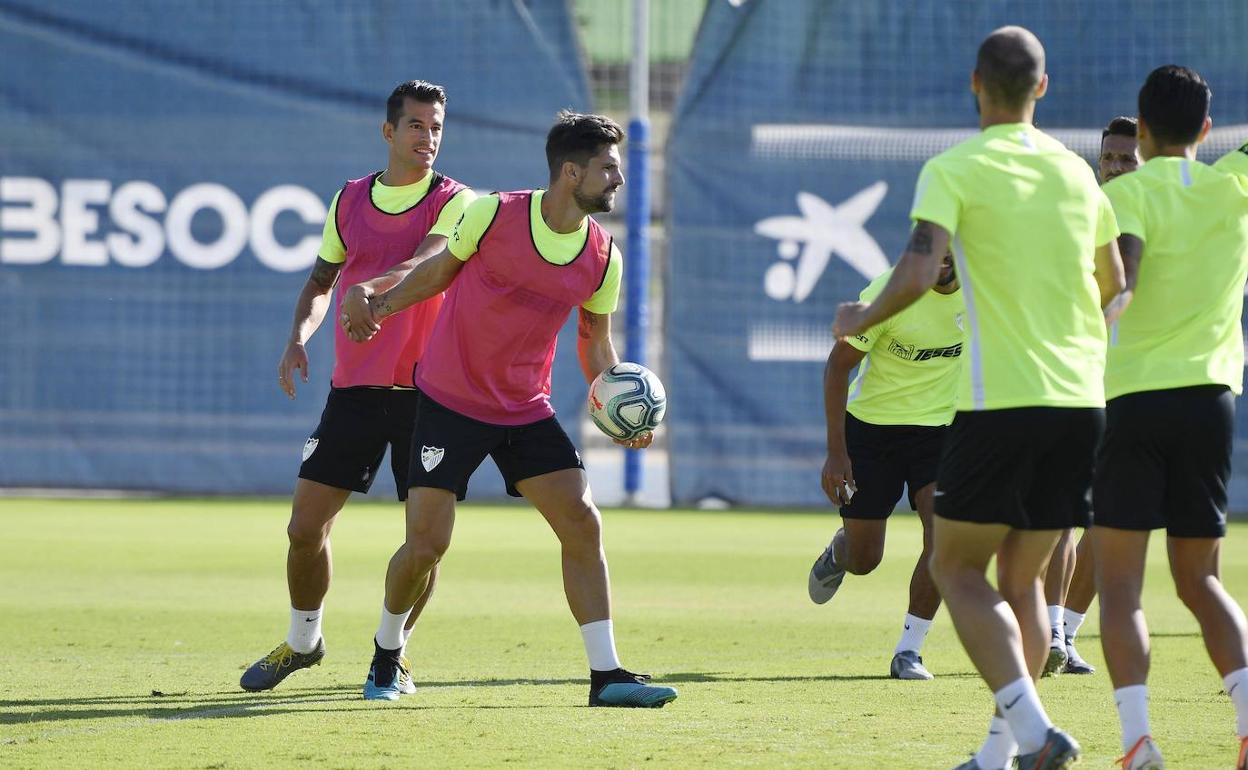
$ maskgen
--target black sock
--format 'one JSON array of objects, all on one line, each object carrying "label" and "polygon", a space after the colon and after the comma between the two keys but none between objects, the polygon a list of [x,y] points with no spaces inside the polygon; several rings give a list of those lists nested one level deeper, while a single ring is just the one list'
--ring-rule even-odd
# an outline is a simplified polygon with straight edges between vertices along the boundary
[{"label": "black sock", "polygon": [[381,647],[374,638],[375,653],[374,658],[374,663],[381,663],[392,664],[396,666],[399,664],[401,648],[390,650]]},{"label": "black sock", "polygon": [[612,682],[617,682],[632,679],[623,668],[617,668],[607,671],[591,670],[591,689],[596,690],[603,686]]}]

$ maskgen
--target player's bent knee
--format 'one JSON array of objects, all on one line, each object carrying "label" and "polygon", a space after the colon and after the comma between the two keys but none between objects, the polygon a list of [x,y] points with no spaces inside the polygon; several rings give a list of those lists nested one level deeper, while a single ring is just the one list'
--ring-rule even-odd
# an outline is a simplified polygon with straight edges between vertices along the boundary
[{"label": "player's bent knee", "polygon": [[429,567],[437,564],[445,555],[449,548],[449,538],[433,537],[421,537],[407,540],[405,551],[407,561],[414,566]]},{"label": "player's bent knee", "polygon": [[859,551],[851,549],[845,564],[846,571],[854,575],[863,575],[868,574],[876,569],[882,561],[883,553],[882,549],[866,549]]}]

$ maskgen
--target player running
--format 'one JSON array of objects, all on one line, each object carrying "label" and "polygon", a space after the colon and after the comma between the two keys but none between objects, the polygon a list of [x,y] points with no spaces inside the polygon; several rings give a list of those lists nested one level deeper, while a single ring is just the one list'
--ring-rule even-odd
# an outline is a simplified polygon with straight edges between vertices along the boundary
[{"label": "player running", "polygon": [[[991,33],[980,46],[971,84],[980,112],[980,133],[928,161],[919,177],[912,213],[916,226],[887,286],[872,303],[843,303],[834,330],[838,337],[852,336],[887,319],[923,295],[938,279],[941,258],[951,240],[966,309],[964,351],[955,416],[946,439],[937,481],[931,572],[965,648],[992,692],[1001,717],[994,718],[986,743],[962,769],[1000,770],[1018,747],[1017,767],[1027,770],[1064,768],[1081,754],[1077,742],[1050,722],[1034,687],[1048,649],[1041,575],[1062,529],[1089,524],[1088,492],[1095,449],[1103,427],[1103,377],[1106,337],[1104,307],[1123,287],[1113,214],[1087,163],[1032,125],[1035,103],[1047,91],[1043,48],[1032,32],[1008,26]],[[997,588],[987,581],[986,569],[992,556],[997,556]]]},{"label": "player running", "polygon": [[1098,457],[1094,493],[1093,545],[1101,604],[1101,638],[1119,717],[1126,770],[1163,767],[1161,755],[1150,734],[1148,711],[1149,638],[1140,601],[1150,531],[1165,528],[1171,572],[1179,596],[1199,622],[1206,648],[1235,707],[1240,744],[1236,768],[1248,768],[1248,619],[1220,581],[1220,554],[1226,530],[1227,494],[1233,441],[1235,396],[1242,391],[1244,357],[1241,318],[1248,267],[1248,179],[1215,169],[1196,161],[1196,147],[1210,132],[1210,89],[1201,76],[1189,68],[1167,65],[1152,71],[1139,92],[1139,148],[1145,163],[1139,170],[1105,185],[1123,232],[1119,241],[1133,299],[1111,331],[1106,379],[1108,428]]},{"label": "player running", "polygon": [[[858,335],[835,342],[825,369],[824,388],[828,454],[822,470],[822,489],[839,508],[844,524],[811,569],[807,587],[812,600],[820,605],[834,597],[846,574],[865,575],[876,569],[883,556],[887,520],[905,488],[923,526],[923,547],[911,577],[908,609],[890,667],[890,677],[906,680],[932,680],[919,654],[941,600],[928,568],[935,481],[944,433],[953,416],[961,351],[963,306],[951,253],[946,253],[935,287],[898,315]],[[884,289],[892,270],[874,279],[859,298],[868,303]],[[851,388],[848,375],[857,366],[858,372]]]},{"label": "player running", "polygon": [[[318,427],[305,444],[288,527],[287,580],[292,607],[287,639],[245,671],[239,683],[244,690],[270,690],[296,670],[318,664],[326,652],[322,634],[322,609],[331,574],[330,531],[351,492],[367,492],[379,471],[388,444],[391,449],[391,465],[400,501],[407,497],[408,453],[418,396],[412,378],[441,303],[441,296],[434,296],[395,319],[365,346],[348,342],[346,322],[337,327],[332,387]],[[307,342],[325,318],[333,288],[342,275],[348,284],[396,267],[399,276],[415,261],[442,250],[473,193],[463,185],[433,170],[444,126],[446,95],[441,86],[411,80],[396,87],[388,99],[382,135],[389,147],[386,170],[347,183],[331,202],[317,261],[297,300],[292,331],[278,367],[278,384],[291,399],[295,398],[295,371],[308,381]],[[409,623],[413,623],[431,592],[431,587],[415,604]],[[339,293],[340,321],[349,321],[348,302]],[[402,689],[413,690],[404,660]]]},{"label": "player running", "polygon": [[[1045,589],[1051,633],[1049,650],[1042,676],[1059,673],[1092,674],[1096,669],[1081,657],[1076,648],[1076,637],[1095,595],[1095,587],[1091,539],[1086,529],[1076,548],[1073,529],[1064,531],[1051,559],[1045,580]],[[1136,118],[1120,116],[1112,119],[1103,131],[1098,159],[1098,169],[1102,185],[1119,176],[1136,170],[1141,162],[1138,152]]]},{"label": "player running", "polygon": [[[469,478],[487,454],[494,458],[512,496],[525,496],[544,516],[561,543],[565,594],[581,632],[590,665],[589,706],[658,707],[678,696],[673,688],[648,685],[648,677],[623,670],[616,652],[611,616],[609,579],[601,539],[601,515],[593,503],[580,456],[554,416],[549,397],[551,370],[558,332],[572,308],[579,308],[578,356],[587,382],[619,360],[610,338],[610,313],[616,308],[623,262],[608,233],[589,215],[612,210],[617,189],[624,183],[618,147],[624,132],[607,117],[564,112],[548,134],[546,149],[551,189],[493,194],[473,202],[458,225],[448,247],[415,268],[398,286],[370,298],[374,326],[406,306],[447,290],[447,299],[417,373],[420,401],[412,448],[406,541],[391,558],[373,660],[364,689],[365,699],[397,699],[403,623],[450,544],[457,500],[465,499]],[[623,445],[643,449],[653,440],[649,433]]]}]

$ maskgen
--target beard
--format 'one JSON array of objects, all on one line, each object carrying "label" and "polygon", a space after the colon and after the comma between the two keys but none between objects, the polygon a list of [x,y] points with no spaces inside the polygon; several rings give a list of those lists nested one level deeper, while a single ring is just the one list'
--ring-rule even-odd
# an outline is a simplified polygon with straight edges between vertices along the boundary
[{"label": "beard", "polygon": [[957,279],[956,269],[950,268],[947,274],[947,276],[943,270],[941,274],[938,278],[937,285],[943,287],[949,285]]},{"label": "beard", "polygon": [[580,209],[587,214],[604,213],[611,211],[613,207],[612,195],[614,190],[605,190],[596,195],[587,195],[582,191],[583,183],[575,188],[572,193],[574,200]]}]

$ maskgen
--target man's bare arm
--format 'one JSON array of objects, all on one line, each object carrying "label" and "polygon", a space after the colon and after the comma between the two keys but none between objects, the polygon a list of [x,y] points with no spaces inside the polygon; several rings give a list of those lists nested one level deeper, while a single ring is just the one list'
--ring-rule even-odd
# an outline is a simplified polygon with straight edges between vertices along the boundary
[{"label": "man's bare arm", "polygon": [[1115,323],[1132,300],[1137,280],[1143,249],[1143,241],[1134,235],[1122,234],[1116,243],[1112,241],[1097,248],[1094,274],[1098,284],[1104,315],[1108,324]]},{"label": "man's bare arm", "polygon": [[[587,382],[591,383],[603,371],[620,361],[611,338],[610,315],[594,313],[583,308],[578,308],[578,359]],[[628,448],[641,449],[649,447],[653,440],[653,434],[648,431],[636,438],[626,441],[615,439],[615,443]]]},{"label": "man's bare arm", "polygon": [[1126,290],[1134,291],[1137,284],[1140,266],[1144,249],[1144,241],[1135,235],[1127,234],[1121,234],[1117,240],[1117,247],[1123,268],[1124,286]]},{"label": "man's bare arm", "polygon": [[839,306],[833,326],[833,333],[839,339],[857,334],[895,315],[917,300],[936,284],[940,274],[941,262],[949,247],[950,233],[938,225],[921,219],[912,232],[908,244],[883,291],[869,304],[859,302],[843,303]]},{"label": "man's bare arm", "polygon": [[360,289],[368,298],[395,287],[420,263],[435,256],[447,246],[448,240],[446,236],[440,235],[429,235],[420,244],[409,259],[397,265],[382,275],[355,285],[350,290]]},{"label": "man's bare arm", "polygon": [[349,287],[343,294],[340,320],[350,337],[357,340],[367,339],[377,332],[380,327],[369,308],[369,299],[396,286],[419,264],[441,252],[447,245],[448,239],[441,235],[429,235],[421,243],[410,258],[381,275]]},{"label": "man's bare arm", "polygon": [[578,308],[578,358],[586,381],[591,383],[603,371],[620,361],[611,338],[610,315],[597,314],[582,308]]},{"label": "man's bare arm", "polygon": [[306,281],[296,301],[294,319],[289,339],[304,345],[323,321],[330,304],[331,295],[340,275],[342,264],[327,262],[318,256]]},{"label": "man's bare arm", "polygon": [[370,299],[369,305],[374,319],[378,321],[403,310],[412,305],[430,298],[444,291],[462,268],[464,263],[453,255],[448,248],[444,248],[436,254],[419,262],[392,288],[377,294]]},{"label": "man's bare arm", "polygon": [[825,493],[833,503],[841,505],[849,503],[849,494],[845,487],[853,488],[855,484],[846,445],[844,426],[848,396],[849,373],[860,364],[866,354],[843,340],[836,340],[825,367],[823,380],[827,451],[821,482]]},{"label": "man's bare arm", "polygon": [[288,341],[279,363],[279,385],[289,398],[295,398],[294,371],[299,369],[303,382],[308,380],[308,362],[305,349],[305,345],[323,321],[329,307],[333,289],[339,277],[342,264],[327,262],[318,256],[309,275],[296,301],[293,323]]}]

